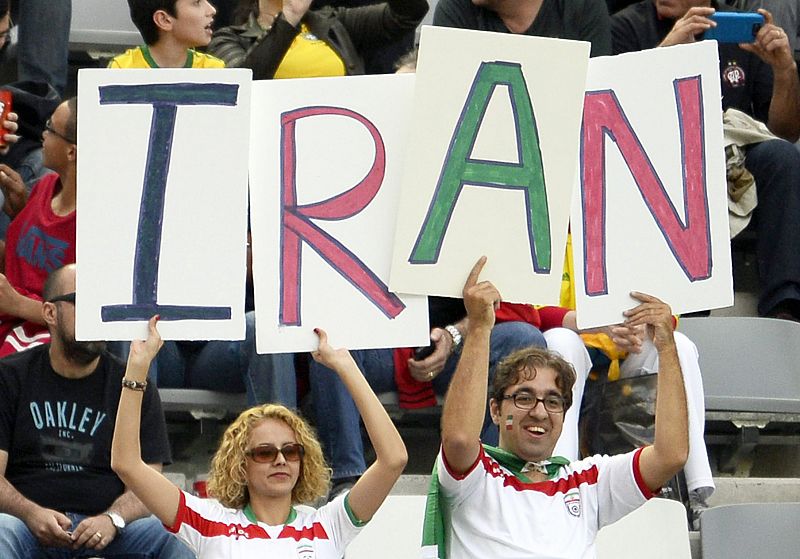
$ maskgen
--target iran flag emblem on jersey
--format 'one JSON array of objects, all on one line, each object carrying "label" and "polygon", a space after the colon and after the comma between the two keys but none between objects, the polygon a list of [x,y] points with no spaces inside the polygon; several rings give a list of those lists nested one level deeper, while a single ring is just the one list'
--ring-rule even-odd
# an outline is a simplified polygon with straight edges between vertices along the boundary
[{"label": "iran flag emblem on jersey", "polygon": [[574,489],[565,494],[564,497],[565,506],[570,514],[576,517],[580,517],[581,511],[581,503],[580,494],[578,490]]}]

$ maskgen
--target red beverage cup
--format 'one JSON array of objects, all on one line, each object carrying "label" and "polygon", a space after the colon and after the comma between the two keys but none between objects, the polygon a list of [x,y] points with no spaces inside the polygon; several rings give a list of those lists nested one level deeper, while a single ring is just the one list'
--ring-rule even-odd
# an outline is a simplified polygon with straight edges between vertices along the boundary
[{"label": "red beverage cup", "polygon": [[7,146],[4,136],[8,131],[3,126],[3,124],[7,119],[8,114],[12,111],[12,93],[9,91],[0,89],[0,146]]},{"label": "red beverage cup", "polygon": [[193,486],[193,491],[195,495],[202,498],[208,498],[207,491],[207,483],[205,479],[194,481]]}]

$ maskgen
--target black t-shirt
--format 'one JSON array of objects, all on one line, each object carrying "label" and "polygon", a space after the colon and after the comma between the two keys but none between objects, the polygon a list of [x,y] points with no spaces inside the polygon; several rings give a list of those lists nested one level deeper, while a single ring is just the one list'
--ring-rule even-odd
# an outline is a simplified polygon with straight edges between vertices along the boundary
[{"label": "black t-shirt", "polygon": [[[110,451],[125,365],[109,353],[102,355],[96,371],[81,379],[68,379],[54,372],[50,364],[49,345],[41,345],[0,360],[0,448],[9,454],[5,476],[20,493],[39,505],[56,510],[92,515],[105,511],[124,490],[124,485],[110,467]],[[170,455],[163,412],[157,390],[149,389],[144,394],[142,410],[141,446],[143,460],[148,463],[169,463]]]},{"label": "black t-shirt", "polygon": [[[736,108],[763,122],[767,123],[769,107],[771,101],[773,77],[771,67],[755,55],[741,49],[735,44],[719,43],[720,75],[722,90],[722,109]],[[673,27],[675,20],[659,19],[653,0],[645,0],[624,9],[612,16],[611,31],[614,54],[638,51],[657,47]],[[730,11],[731,7],[714,2],[714,7],[719,11]]]},{"label": "black t-shirt", "polygon": [[[544,0],[535,19],[525,34],[535,36],[587,41],[592,43],[591,52],[592,57],[611,54],[611,41],[609,29],[609,17],[605,0]],[[434,15],[433,24],[439,26],[505,33],[511,32],[495,11],[473,5],[472,0],[439,0]]]},{"label": "black t-shirt", "polygon": [[462,299],[436,296],[428,296],[428,302],[430,327],[433,328],[437,327],[442,328],[447,325],[455,323],[463,319],[466,315],[466,311]]}]

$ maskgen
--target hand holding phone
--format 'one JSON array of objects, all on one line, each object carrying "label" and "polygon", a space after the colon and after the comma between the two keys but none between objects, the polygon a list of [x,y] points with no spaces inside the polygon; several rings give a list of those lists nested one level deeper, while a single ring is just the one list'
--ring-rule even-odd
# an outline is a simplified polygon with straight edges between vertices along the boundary
[{"label": "hand holding phone", "polygon": [[436,348],[436,344],[432,341],[428,346],[419,347],[414,350],[414,361],[421,361],[430,356],[434,352]]}]

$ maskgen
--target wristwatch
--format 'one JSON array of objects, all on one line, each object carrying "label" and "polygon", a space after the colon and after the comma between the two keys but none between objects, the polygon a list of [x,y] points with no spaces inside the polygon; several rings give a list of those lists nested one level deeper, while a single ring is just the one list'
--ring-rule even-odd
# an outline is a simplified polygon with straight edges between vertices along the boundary
[{"label": "wristwatch", "polygon": [[125,520],[117,513],[109,511],[104,513],[111,519],[112,523],[116,529],[118,535],[122,534],[126,526]]},{"label": "wristwatch", "polygon": [[452,325],[448,325],[443,328],[451,335],[453,340],[453,344],[451,350],[451,352],[455,351],[462,342],[463,338],[461,333],[456,326]]}]

